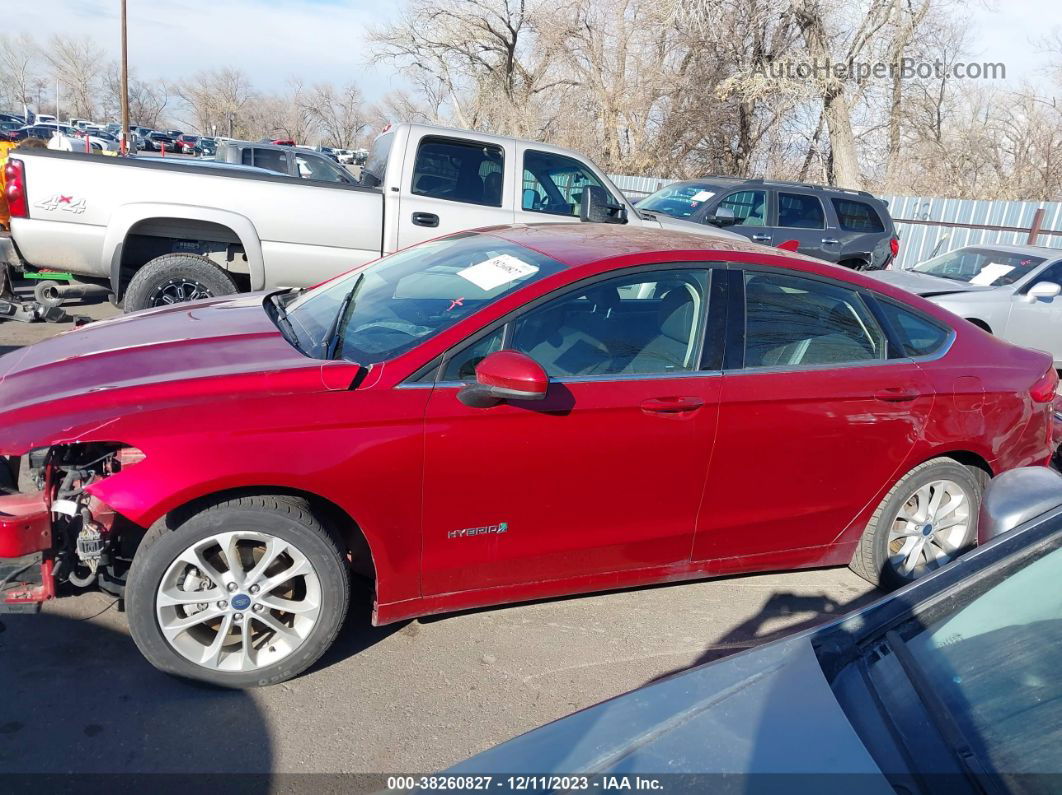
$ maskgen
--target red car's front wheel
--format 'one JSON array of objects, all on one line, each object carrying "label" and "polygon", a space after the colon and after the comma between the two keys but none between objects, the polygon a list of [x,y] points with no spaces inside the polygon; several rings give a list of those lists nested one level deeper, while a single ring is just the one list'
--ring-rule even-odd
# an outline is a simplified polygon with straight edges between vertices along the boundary
[{"label": "red car's front wheel", "polygon": [[134,559],[126,592],[131,635],[151,664],[168,673],[230,687],[245,687],[276,683],[295,676],[316,661],[332,643],[346,614],[349,597],[349,573],[339,544],[302,501],[288,497],[250,496],[227,501],[193,516],[174,530],[159,524],[146,536]]}]

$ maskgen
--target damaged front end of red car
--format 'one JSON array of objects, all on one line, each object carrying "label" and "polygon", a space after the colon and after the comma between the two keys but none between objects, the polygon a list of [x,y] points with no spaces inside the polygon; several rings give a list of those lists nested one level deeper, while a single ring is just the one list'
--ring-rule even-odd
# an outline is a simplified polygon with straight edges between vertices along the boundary
[{"label": "damaged front end of red car", "polygon": [[143,531],[114,512],[91,493],[91,486],[142,460],[141,451],[120,443],[71,443],[35,451],[22,456],[0,456],[0,612],[38,612],[42,603],[56,596],[60,589],[98,587],[121,598],[133,551]]}]

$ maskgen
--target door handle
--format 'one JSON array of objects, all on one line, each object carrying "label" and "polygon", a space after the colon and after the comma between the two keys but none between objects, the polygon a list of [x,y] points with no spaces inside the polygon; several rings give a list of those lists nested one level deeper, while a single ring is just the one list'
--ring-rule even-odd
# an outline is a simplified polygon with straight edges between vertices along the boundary
[{"label": "door handle", "polygon": [[840,242],[834,238],[822,238],[821,241],[822,244],[831,245],[836,245]]},{"label": "door handle", "polygon": [[694,396],[676,396],[647,399],[641,403],[641,410],[646,413],[669,414],[677,414],[694,411],[702,407],[705,401],[701,398]]},{"label": "door handle", "polygon": [[875,398],[881,401],[888,402],[905,402],[913,400],[920,396],[920,392],[914,388],[908,387],[891,387],[879,390],[875,394]]},{"label": "door handle", "polygon": [[751,237],[752,240],[758,242],[770,242],[773,236],[761,234],[753,234]]},{"label": "door handle", "polygon": [[412,215],[412,223],[415,225],[427,227],[438,227],[439,223],[439,216],[433,213],[419,212],[414,212]]}]

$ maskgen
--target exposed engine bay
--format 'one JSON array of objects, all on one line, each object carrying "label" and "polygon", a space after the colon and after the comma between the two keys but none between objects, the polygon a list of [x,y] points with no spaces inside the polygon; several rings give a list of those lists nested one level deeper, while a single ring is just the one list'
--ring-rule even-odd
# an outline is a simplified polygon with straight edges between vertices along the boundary
[{"label": "exposed engine bay", "polygon": [[144,530],[113,511],[88,491],[92,484],[112,476],[143,459],[141,451],[116,443],[76,443],[38,450],[21,457],[0,457],[0,547],[0,612],[35,612],[43,602],[66,590],[96,587],[122,598],[129,565]]}]

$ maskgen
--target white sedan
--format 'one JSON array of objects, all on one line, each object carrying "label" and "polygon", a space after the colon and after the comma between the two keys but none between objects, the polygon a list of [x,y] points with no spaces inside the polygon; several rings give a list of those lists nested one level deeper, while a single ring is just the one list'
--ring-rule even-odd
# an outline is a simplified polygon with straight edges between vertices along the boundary
[{"label": "white sedan", "polygon": [[1001,245],[992,244],[961,248],[922,262],[907,270],[887,270],[872,272],[867,275],[922,296],[994,334],[1017,345],[1047,351],[1054,356],[1056,368],[1062,367],[1062,250],[1037,246]]}]

